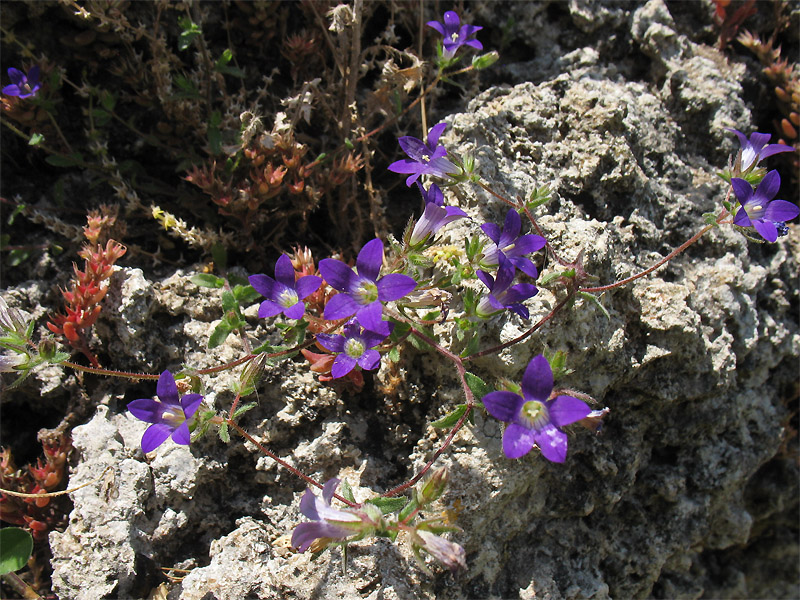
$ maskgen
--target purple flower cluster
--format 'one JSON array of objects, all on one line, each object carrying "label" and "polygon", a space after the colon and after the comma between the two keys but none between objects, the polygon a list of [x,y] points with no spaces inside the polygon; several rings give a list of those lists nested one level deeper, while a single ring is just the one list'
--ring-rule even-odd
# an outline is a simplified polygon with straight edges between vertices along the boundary
[{"label": "purple flower cluster", "polygon": [[202,402],[203,398],[200,394],[192,393],[180,398],[174,376],[166,369],[160,376],[157,385],[157,391],[158,401],[151,398],[132,400],[127,407],[129,411],[135,418],[151,424],[145,432],[141,441],[142,452],[146,453],[155,449],[171,436],[174,442],[181,445],[189,445],[190,437],[189,422]]},{"label": "purple flower cluster", "polygon": [[775,242],[779,236],[789,233],[785,222],[796,218],[800,212],[800,208],[790,202],[774,198],[780,187],[780,176],[776,170],[771,170],[755,189],[746,180],[739,178],[732,178],[731,183],[735,195],[741,206],[734,216],[734,224],[741,227],[753,227],[762,238],[769,242]]},{"label": "purple flower cluster", "polygon": [[522,396],[508,391],[495,391],[484,396],[482,401],[487,411],[494,417],[509,424],[503,433],[503,451],[508,458],[516,459],[528,453],[535,444],[549,461],[561,463],[565,461],[568,443],[566,434],[561,430],[562,427],[579,421],[590,415],[591,409],[585,402],[570,396],[561,395],[550,401],[554,381],[551,368],[546,358],[540,355],[533,358],[526,369],[522,379]]},{"label": "purple flower cluster", "polygon": [[8,69],[8,74],[13,84],[3,87],[2,93],[11,96],[15,96],[23,99],[35,96],[40,88],[39,77],[40,79],[40,70],[38,66],[34,66],[28,71],[27,75],[21,71],[13,67]]},{"label": "purple flower cluster", "polygon": [[444,13],[443,22],[433,21],[426,23],[442,35],[443,57],[448,60],[453,57],[460,47],[467,45],[479,50],[483,49],[482,43],[473,37],[482,27],[465,24],[461,25],[459,16],[453,11],[448,11]]},{"label": "purple flower cluster", "polygon": [[446,149],[438,144],[438,140],[446,127],[447,123],[439,123],[431,129],[427,137],[427,143],[411,136],[403,136],[398,139],[398,143],[409,158],[400,160],[389,165],[388,169],[393,172],[405,174],[410,174],[405,183],[410,187],[421,175],[428,175],[448,179],[460,172],[459,168],[445,157],[447,153]]}]

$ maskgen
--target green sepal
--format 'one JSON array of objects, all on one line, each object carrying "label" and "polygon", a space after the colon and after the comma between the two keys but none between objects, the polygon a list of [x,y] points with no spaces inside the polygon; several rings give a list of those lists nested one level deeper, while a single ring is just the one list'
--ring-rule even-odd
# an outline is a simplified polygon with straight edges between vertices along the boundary
[{"label": "green sepal", "polygon": [[472,60],[472,65],[474,69],[479,70],[487,68],[492,65],[499,60],[499,53],[496,51],[491,51],[491,52],[478,56],[474,56]]},{"label": "green sepal", "polygon": [[[419,508],[420,504],[416,497],[412,497],[403,507],[398,516],[398,521],[405,521],[413,512]],[[397,499],[405,501],[407,499]],[[413,495],[416,496],[416,493]]]},{"label": "green sepal", "polygon": [[33,539],[30,533],[23,529],[16,527],[5,527],[0,530],[0,575],[4,575],[8,573],[17,571],[21,569],[25,566],[33,551]]},{"label": "green sepal", "polygon": [[190,281],[200,287],[220,289],[224,286],[224,279],[209,273],[197,273],[190,278]]},{"label": "green sepal", "polygon": [[454,426],[460,419],[467,410],[467,404],[458,404],[455,409],[440,419],[431,423],[431,426],[438,428],[448,428]]},{"label": "green sepal", "polygon": [[405,498],[394,498],[378,497],[366,500],[366,502],[375,506],[380,509],[383,514],[387,514],[395,512],[402,509],[408,500]]},{"label": "green sepal", "polygon": [[219,426],[218,433],[221,440],[226,444],[230,442],[230,437],[227,422],[222,422]]}]

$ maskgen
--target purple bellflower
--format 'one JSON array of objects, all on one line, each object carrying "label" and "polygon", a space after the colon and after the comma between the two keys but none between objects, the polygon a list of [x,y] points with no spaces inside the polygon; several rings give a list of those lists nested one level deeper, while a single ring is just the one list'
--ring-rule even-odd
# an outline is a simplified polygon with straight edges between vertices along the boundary
[{"label": "purple bellflower", "polygon": [[266,275],[254,275],[249,277],[249,281],[253,288],[266,298],[259,307],[258,316],[262,318],[272,317],[282,312],[288,319],[301,319],[305,313],[305,305],[302,300],[317,291],[323,281],[319,276],[307,275],[295,280],[295,271],[290,258],[283,253],[277,261],[275,267],[275,280]]},{"label": "purple bellflower", "polygon": [[462,209],[452,206],[444,206],[443,194],[441,190],[436,184],[432,184],[427,192],[421,184],[417,181],[418,186],[425,201],[425,207],[423,215],[415,225],[409,239],[409,245],[413,247],[423,244],[441,228],[454,221],[468,216]]},{"label": "purple bellflower", "polygon": [[506,214],[504,226],[502,230],[495,223],[486,223],[480,227],[493,243],[485,252],[481,264],[487,267],[493,267],[497,265],[501,254],[518,269],[534,279],[538,276],[538,272],[534,264],[526,255],[539,250],[546,245],[546,240],[541,236],[530,234],[520,236],[521,226],[521,219],[519,213],[513,209]]},{"label": "purple bellflower", "polygon": [[780,187],[780,178],[777,170],[772,170],[764,178],[754,191],[750,183],[740,178],[732,178],[731,183],[735,195],[741,206],[735,215],[733,223],[741,227],[754,227],[761,237],[770,242],[775,242],[780,235],[785,235],[788,231],[785,222],[795,218],[800,214],[800,208],[788,201],[777,199],[773,199]]},{"label": "purple bellflower", "polygon": [[427,144],[418,139],[411,136],[399,137],[398,142],[403,150],[410,158],[393,162],[387,169],[396,173],[410,174],[406,181],[409,187],[422,175],[429,175],[447,179],[460,172],[459,168],[445,157],[447,153],[446,149],[438,144],[438,140],[447,125],[443,122],[438,124],[431,129],[427,137]]},{"label": "purple bellflower", "polygon": [[[424,550],[430,554],[453,572],[461,570],[466,570],[467,566],[463,547],[429,531],[421,529],[417,529],[410,532],[413,545],[415,549],[419,548]],[[425,569],[424,564],[418,556],[421,566]]]},{"label": "purple bellflower", "polygon": [[508,309],[525,319],[529,319],[529,311],[521,302],[539,293],[535,285],[523,283],[511,286],[515,273],[514,265],[508,260],[501,256],[496,279],[492,279],[491,275],[482,270],[478,270],[476,274],[489,290],[489,294],[481,298],[476,307],[476,314],[482,318],[486,318],[504,309]]},{"label": "purple bellflower", "polygon": [[732,128],[727,129],[737,135],[740,142],[741,148],[741,171],[747,171],[752,167],[757,165],[764,159],[777,153],[794,151],[793,147],[781,144],[766,144],[769,142],[771,135],[757,132],[752,133],[749,139],[741,132]]},{"label": "purple bellflower", "polygon": [[40,70],[38,66],[34,66],[28,71],[27,75],[21,71],[13,67],[8,69],[8,74],[13,84],[4,87],[1,93],[11,96],[16,96],[22,99],[31,97],[36,95],[40,87],[39,79],[40,75]]},{"label": "purple bellflower", "polygon": [[193,416],[203,399],[202,395],[194,393],[180,397],[173,375],[166,369],[160,376],[157,385],[158,402],[150,398],[133,400],[128,404],[127,408],[135,418],[152,424],[145,432],[141,441],[142,452],[147,453],[155,449],[171,436],[174,442],[181,445],[189,445],[190,439],[189,421]]},{"label": "purple bellflower", "polygon": [[300,502],[300,512],[313,521],[298,524],[292,536],[292,547],[297,548],[299,552],[305,552],[315,540],[322,540],[326,542],[343,540],[353,535],[361,537],[373,529],[374,525],[367,514],[358,514],[345,510],[334,509],[331,505],[331,500],[341,480],[334,478],[325,483],[322,490],[322,499],[317,498],[311,490],[307,489]]},{"label": "purple bellflower", "polygon": [[461,26],[459,17],[455,11],[448,11],[444,13],[443,22],[434,21],[430,21],[426,24],[433,28],[443,36],[442,44],[443,46],[443,57],[450,60],[461,46],[467,45],[479,50],[483,49],[481,42],[476,39],[471,39],[482,27],[465,24]]},{"label": "purple bellflower", "polygon": [[382,303],[400,299],[412,291],[416,286],[416,282],[412,277],[397,273],[390,273],[379,279],[384,254],[382,241],[376,238],[365,244],[359,253],[356,263],[357,275],[347,264],[335,259],[322,259],[319,264],[319,271],[330,286],[342,292],[330,298],[325,306],[324,318],[328,320],[343,319],[355,314],[358,321],[365,329],[375,332],[389,334],[388,323],[382,320]]},{"label": "purple bellflower", "polygon": [[[331,375],[334,379],[346,376],[358,365],[364,370],[373,370],[379,365],[380,355],[374,348],[382,343],[388,334],[379,333],[362,329],[355,321],[350,321],[344,327],[344,335],[338,335],[318,333],[316,337],[317,342],[328,350],[337,354],[331,369]],[[394,328],[394,324],[386,322],[389,332]]]},{"label": "purple bellflower", "polygon": [[483,397],[483,403],[487,411],[494,417],[509,424],[503,433],[503,449],[506,456],[513,459],[518,458],[528,453],[535,444],[546,458],[552,462],[564,463],[567,451],[567,436],[560,428],[579,421],[590,414],[591,410],[585,402],[570,396],[561,396],[549,401],[553,386],[553,377],[551,368],[545,356],[539,355],[531,360],[522,378],[522,396],[508,391],[498,391],[492,392]]}]

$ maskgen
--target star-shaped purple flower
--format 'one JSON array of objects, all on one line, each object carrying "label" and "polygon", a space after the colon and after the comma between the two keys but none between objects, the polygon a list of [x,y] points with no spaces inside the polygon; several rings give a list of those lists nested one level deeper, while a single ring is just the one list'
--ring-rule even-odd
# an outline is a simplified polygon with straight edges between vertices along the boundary
[{"label": "star-shaped purple flower", "polygon": [[258,313],[259,318],[266,318],[274,316],[282,312],[289,319],[301,319],[305,313],[305,305],[303,299],[317,291],[323,281],[319,276],[307,275],[295,280],[295,271],[290,258],[283,253],[276,262],[275,271],[275,279],[265,275],[254,275],[249,277],[249,281],[253,288],[267,299],[261,303]]},{"label": "star-shaped purple flower", "polygon": [[538,446],[545,458],[553,462],[561,463],[565,461],[567,450],[567,435],[559,428],[579,421],[589,415],[591,410],[585,402],[570,396],[561,396],[549,401],[553,386],[553,377],[551,368],[545,356],[539,355],[531,360],[522,378],[522,388],[523,396],[507,391],[495,391],[484,396],[482,401],[487,411],[494,417],[509,424],[503,433],[503,451],[508,458],[518,458],[528,453],[534,445]]},{"label": "star-shaped purple flower", "polygon": [[515,273],[514,265],[501,255],[496,279],[483,270],[478,270],[476,274],[489,290],[489,294],[481,298],[476,307],[476,314],[481,317],[486,318],[504,309],[508,309],[525,319],[529,319],[529,311],[521,302],[539,293],[536,285],[523,283],[511,286]]},{"label": "star-shaped purple flower", "polygon": [[737,135],[740,142],[741,148],[741,171],[746,171],[759,163],[764,159],[777,153],[794,151],[793,147],[781,144],[767,144],[771,138],[771,134],[760,133],[756,132],[752,133],[749,139],[741,132],[732,128],[727,129]]},{"label": "star-shaped purple flower", "polygon": [[800,208],[788,201],[777,199],[773,199],[780,187],[780,178],[777,170],[772,170],[764,178],[754,191],[751,185],[746,180],[739,178],[732,178],[731,183],[735,195],[741,206],[734,218],[734,224],[743,227],[753,227],[767,242],[775,242],[780,233],[785,234],[786,229],[785,222],[795,218],[800,214]]},{"label": "star-shaped purple flower", "polygon": [[415,225],[408,242],[412,247],[423,244],[426,240],[444,226],[458,219],[469,216],[462,209],[452,206],[444,206],[443,194],[441,190],[436,184],[432,184],[427,192],[421,184],[417,181],[418,186],[426,203],[423,215]]},{"label": "star-shaped purple flower", "polygon": [[459,172],[459,168],[446,158],[447,152],[444,147],[438,145],[438,140],[447,125],[443,121],[432,128],[427,137],[427,144],[418,139],[411,136],[399,137],[398,142],[403,150],[410,158],[393,162],[387,169],[397,173],[410,174],[406,181],[409,187],[422,175],[429,175],[447,179]]},{"label": "star-shaped purple flower", "polygon": [[312,521],[298,524],[292,536],[292,547],[297,548],[299,552],[305,552],[316,539],[342,540],[361,531],[365,527],[362,518],[358,515],[347,511],[331,508],[331,500],[341,480],[333,478],[324,484],[322,492],[322,499],[317,498],[311,490],[307,489],[300,502],[300,512]]},{"label": "star-shaped purple flower", "polygon": [[190,445],[190,432],[188,423],[202,402],[204,396],[194,393],[184,395],[181,399],[173,375],[166,369],[160,376],[157,385],[157,391],[158,401],[151,398],[134,400],[129,403],[127,408],[135,418],[152,424],[144,433],[141,443],[142,451],[147,453],[155,449],[171,436],[174,442],[181,445]]},{"label": "star-shaped purple flower", "polygon": [[520,235],[521,227],[521,219],[519,213],[513,209],[506,214],[504,226],[502,230],[495,223],[486,223],[480,227],[493,243],[485,251],[481,264],[491,268],[499,263],[499,254],[505,256],[515,267],[534,279],[538,276],[538,272],[533,262],[524,256],[543,248],[546,244],[545,238],[534,234]]},{"label": "star-shaped purple flower", "polygon": [[[337,354],[331,369],[331,375],[334,379],[346,376],[358,365],[364,370],[372,370],[378,366],[380,359],[380,354],[374,348],[382,343],[388,334],[378,333],[361,328],[357,323],[350,321],[343,328],[344,335],[337,335],[320,333],[316,334],[316,340],[326,349]],[[394,326],[387,321],[386,325],[390,334]]]},{"label": "star-shaped purple flower", "polygon": [[416,286],[416,282],[412,277],[397,273],[391,273],[379,279],[384,254],[382,241],[376,238],[365,244],[359,253],[356,264],[357,274],[346,264],[336,259],[323,259],[319,264],[319,271],[330,286],[342,292],[329,299],[324,309],[324,318],[328,320],[336,320],[349,317],[354,314],[361,325],[370,331],[388,334],[388,323],[382,321],[382,303],[400,299],[412,291]]},{"label": "star-shaped purple flower", "polygon": [[26,75],[21,71],[13,67],[8,69],[8,74],[13,84],[4,87],[1,93],[12,96],[16,96],[23,99],[35,96],[40,88],[39,78],[40,76],[40,70],[38,66],[33,66]]},{"label": "star-shaped purple flower", "polygon": [[442,44],[444,49],[443,56],[447,59],[452,58],[457,51],[462,46],[467,45],[479,50],[483,49],[481,42],[476,39],[470,39],[483,27],[465,24],[461,26],[459,16],[453,11],[448,11],[444,13],[443,22],[434,21],[430,21],[426,24],[433,28],[443,36]]}]

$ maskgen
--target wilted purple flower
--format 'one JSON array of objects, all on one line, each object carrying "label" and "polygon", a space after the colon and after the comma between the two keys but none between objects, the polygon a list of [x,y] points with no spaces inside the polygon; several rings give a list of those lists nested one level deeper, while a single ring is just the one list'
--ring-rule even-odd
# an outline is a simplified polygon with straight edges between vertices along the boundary
[{"label": "wilted purple flower", "polygon": [[[346,376],[358,365],[364,370],[371,370],[377,367],[380,360],[380,354],[373,348],[379,345],[384,341],[388,334],[378,333],[361,328],[356,322],[350,321],[343,328],[344,335],[336,335],[320,333],[316,334],[316,340],[326,349],[337,354],[331,369],[331,375],[334,379]],[[393,329],[393,324],[387,322],[386,325],[389,332]]]},{"label": "wilted purple flower", "polygon": [[524,256],[543,248],[546,244],[546,239],[536,234],[519,235],[521,230],[521,219],[519,213],[513,209],[506,214],[504,226],[502,230],[495,223],[486,223],[480,227],[488,237],[492,240],[493,244],[488,247],[481,262],[484,266],[493,267],[499,263],[499,254],[503,255],[517,268],[527,275],[535,279],[539,275],[536,267],[532,261]]},{"label": "wilted purple flower", "polygon": [[417,181],[418,186],[426,203],[423,215],[415,225],[409,240],[410,246],[416,246],[424,242],[444,226],[458,219],[468,216],[461,208],[450,206],[444,206],[443,193],[436,184],[432,184],[427,192],[421,184]]},{"label": "wilted purple flower", "polygon": [[409,157],[392,163],[387,169],[393,172],[407,174],[412,174],[405,180],[409,187],[422,175],[429,175],[447,179],[452,175],[457,174],[460,169],[445,157],[447,152],[444,147],[438,145],[438,140],[447,125],[443,121],[432,128],[427,137],[427,144],[423,143],[420,139],[409,136],[399,137],[398,142],[403,150]]},{"label": "wilted purple flower", "polygon": [[471,39],[482,27],[465,24],[460,26],[460,17],[453,11],[446,11],[444,15],[443,23],[436,21],[430,21],[426,24],[433,28],[443,36],[442,44],[444,49],[443,56],[448,59],[452,57],[462,45],[467,45],[479,50],[483,48],[481,42],[476,39]]},{"label": "wilted purple flower", "polygon": [[301,319],[305,312],[305,305],[302,300],[316,291],[322,283],[322,279],[316,276],[308,275],[295,280],[295,271],[290,258],[283,253],[276,262],[275,271],[275,279],[265,275],[254,275],[249,277],[249,281],[253,288],[268,299],[261,303],[258,313],[259,318],[268,318],[283,312],[288,319]]},{"label": "wilted purple flower", "polygon": [[[352,535],[360,533],[365,529],[365,521],[362,516],[346,510],[339,510],[331,507],[331,500],[341,480],[334,478],[325,483],[322,490],[322,500],[316,497],[310,489],[306,490],[300,502],[300,512],[313,521],[298,524],[292,536],[292,547],[297,548],[299,552],[305,552],[316,539],[331,540],[342,540]],[[367,527],[371,526],[367,520]]]},{"label": "wilted purple flower", "polygon": [[553,389],[553,377],[551,368],[545,356],[539,355],[531,360],[522,378],[522,397],[510,391],[495,391],[484,396],[482,401],[487,411],[494,417],[509,424],[503,433],[503,447],[505,455],[509,458],[518,458],[529,452],[534,445],[538,446],[545,457],[550,461],[560,463],[565,461],[567,450],[567,435],[559,428],[579,421],[589,415],[591,410],[585,402],[570,396],[559,396],[553,400],[548,400]]},{"label": "wilted purple flower", "polygon": [[525,319],[529,319],[529,311],[521,302],[537,294],[538,290],[535,285],[522,283],[511,286],[515,273],[515,268],[511,262],[501,256],[496,280],[483,270],[477,270],[477,277],[489,288],[489,294],[481,298],[477,305],[476,310],[477,315],[485,318],[505,309],[509,309]]},{"label": "wilted purple flower", "polygon": [[197,393],[187,394],[180,398],[173,375],[166,369],[160,376],[157,385],[157,394],[159,402],[150,398],[134,400],[128,404],[127,408],[135,418],[152,424],[145,432],[142,438],[141,445],[143,453],[150,452],[159,446],[171,435],[174,442],[183,445],[190,445],[190,431],[187,423],[193,416],[204,397]]},{"label": "wilted purple flower", "polygon": [[365,244],[359,253],[356,263],[357,275],[347,264],[335,259],[323,259],[319,264],[319,271],[330,286],[342,292],[333,296],[326,304],[323,317],[328,320],[343,319],[355,314],[358,321],[365,329],[376,332],[384,332],[388,335],[388,324],[382,320],[382,303],[400,299],[416,287],[416,282],[412,277],[394,272],[378,279],[383,260],[383,243],[377,238]]},{"label": "wilted purple flower", "polygon": [[777,153],[794,151],[794,148],[781,144],[766,144],[770,139],[771,135],[757,132],[752,133],[749,139],[741,132],[732,128],[727,129],[737,135],[740,142],[741,148],[741,171],[746,171],[751,167],[757,165],[762,160]]},{"label": "wilted purple flower", "polygon": [[761,237],[770,242],[776,242],[780,232],[783,236],[788,231],[784,222],[796,218],[800,213],[800,209],[790,202],[778,199],[773,199],[780,187],[780,178],[776,169],[768,173],[754,191],[751,185],[746,180],[739,178],[732,178],[731,182],[735,195],[741,206],[734,218],[734,224],[743,227],[754,227]]},{"label": "wilted purple flower", "polygon": [[35,96],[40,88],[39,78],[40,76],[40,70],[38,66],[34,66],[28,71],[27,76],[21,71],[13,67],[8,69],[8,74],[13,84],[4,87],[1,93],[12,96],[16,96],[22,99]]},{"label": "wilted purple flower", "polygon": [[450,541],[429,531],[421,529],[417,529],[410,532],[412,541],[415,548],[420,548],[426,551],[452,571],[456,571],[462,569],[466,569],[465,550],[458,544]]}]

